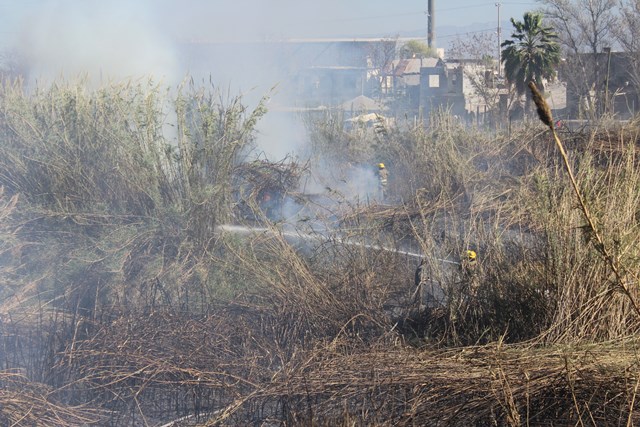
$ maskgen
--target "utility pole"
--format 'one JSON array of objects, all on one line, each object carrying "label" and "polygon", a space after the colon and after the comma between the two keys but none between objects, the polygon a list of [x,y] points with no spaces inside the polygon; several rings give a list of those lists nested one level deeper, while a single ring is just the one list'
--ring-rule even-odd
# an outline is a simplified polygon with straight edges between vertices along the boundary
[{"label": "utility pole", "polygon": [[428,47],[435,48],[435,13],[434,6],[435,0],[428,0],[427,16],[428,34]]},{"label": "utility pole", "polygon": [[501,3],[496,1],[495,6],[497,7],[498,13],[498,24],[497,28],[498,44],[498,78],[501,78],[501,30],[500,11]]}]

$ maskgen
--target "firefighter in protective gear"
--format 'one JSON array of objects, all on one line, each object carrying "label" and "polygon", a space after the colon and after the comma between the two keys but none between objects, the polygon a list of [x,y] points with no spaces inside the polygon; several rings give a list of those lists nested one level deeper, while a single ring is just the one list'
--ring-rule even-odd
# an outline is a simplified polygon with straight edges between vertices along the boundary
[{"label": "firefighter in protective gear", "polygon": [[461,264],[463,277],[463,281],[467,282],[469,296],[473,297],[477,296],[477,293],[479,285],[477,274],[477,253],[472,250],[465,250],[465,258]]},{"label": "firefighter in protective gear", "polygon": [[384,163],[378,163],[378,187],[380,196],[382,200],[385,200],[387,195],[388,170],[385,167]]},{"label": "firefighter in protective gear", "polygon": [[471,250],[467,250],[466,253],[467,258],[467,262],[470,264],[475,264],[477,261],[477,255],[475,251]]},{"label": "firefighter in protective gear", "polygon": [[450,320],[455,321],[460,318],[465,318],[469,310],[477,306],[477,300],[479,287],[479,283],[477,259],[477,253],[472,250],[466,250],[461,254],[460,265],[460,280],[453,289],[451,296],[450,313]]}]

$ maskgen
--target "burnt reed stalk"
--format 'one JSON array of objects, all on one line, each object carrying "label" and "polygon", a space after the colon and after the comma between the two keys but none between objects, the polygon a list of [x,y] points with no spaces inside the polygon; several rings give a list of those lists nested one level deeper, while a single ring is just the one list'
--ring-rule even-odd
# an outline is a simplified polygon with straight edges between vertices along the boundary
[{"label": "burnt reed stalk", "polygon": [[616,278],[617,283],[623,293],[629,300],[639,318],[640,316],[640,308],[630,292],[629,287],[624,278],[619,264],[606,245],[579,188],[568,159],[566,151],[556,131],[552,117],[551,110],[534,82],[529,82],[528,85],[531,91],[533,100],[536,106],[538,117],[550,130],[562,157],[565,169],[569,176],[572,186],[577,198],[582,212],[587,222],[586,229],[589,233],[590,237],[590,241],[595,241],[594,245],[596,249],[603,257],[612,270]]}]

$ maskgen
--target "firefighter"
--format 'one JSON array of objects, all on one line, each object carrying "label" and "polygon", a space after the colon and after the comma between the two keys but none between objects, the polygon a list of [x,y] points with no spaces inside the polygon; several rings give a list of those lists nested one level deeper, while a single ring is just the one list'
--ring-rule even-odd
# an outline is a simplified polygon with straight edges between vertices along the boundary
[{"label": "firefighter", "polygon": [[466,263],[470,266],[475,267],[475,266],[477,262],[477,254],[475,251],[471,250],[467,250],[466,253]]},{"label": "firefighter", "polygon": [[461,264],[462,269],[463,281],[466,282],[468,289],[468,293],[470,297],[477,297],[477,291],[479,286],[477,274],[477,253],[472,250],[466,250],[464,259]]},{"label": "firefighter", "polygon": [[470,307],[476,307],[479,284],[479,279],[477,273],[477,253],[472,250],[467,250],[461,255],[460,264],[460,280],[452,290],[450,297],[450,320],[455,321],[460,318],[465,318]]},{"label": "firefighter", "polygon": [[378,163],[378,182],[379,194],[383,202],[386,198],[387,194],[388,171],[385,167],[384,163]]}]

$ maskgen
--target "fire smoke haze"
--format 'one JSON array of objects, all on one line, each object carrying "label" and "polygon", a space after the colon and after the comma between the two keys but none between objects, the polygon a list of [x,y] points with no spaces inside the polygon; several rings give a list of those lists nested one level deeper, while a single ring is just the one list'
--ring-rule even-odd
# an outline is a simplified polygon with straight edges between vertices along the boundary
[{"label": "fire smoke haze", "polygon": [[[14,48],[31,61],[33,77],[85,74],[107,78],[132,77],[151,74],[171,82],[181,79],[190,69],[179,60],[177,45],[189,42],[251,42],[300,38],[355,37],[383,37],[412,32],[423,38],[426,34],[426,0],[406,0],[397,5],[384,0],[327,0],[321,1],[299,0],[80,0],[0,0],[0,46]],[[437,25],[470,24],[480,19],[493,20],[497,9],[469,0],[449,0],[436,5]],[[256,56],[255,60],[261,60],[258,52],[238,52],[235,56],[219,59],[217,68],[224,69],[240,57]],[[511,12],[507,3],[503,8],[503,16],[521,16],[520,10]],[[263,71],[259,63],[253,62],[254,78]],[[523,3],[520,9],[532,8],[533,3]],[[238,86],[254,87],[251,81]]]},{"label": "fire smoke haze", "polygon": [[14,48],[26,61],[29,79],[47,82],[61,76],[67,78],[86,77],[91,81],[103,81],[152,76],[159,80],[174,80],[179,74],[179,69],[170,39],[160,30],[148,12],[148,5],[143,2],[128,2],[121,0],[107,2],[93,1],[67,1],[36,1],[38,7],[31,7],[22,14],[22,23],[14,38]]},{"label": "fire smoke haze", "polygon": [[[187,77],[193,78],[196,84],[210,82],[232,95],[241,94],[244,102],[251,107],[275,86],[280,86],[287,77],[281,71],[288,68],[281,57],[275,58],[261,46],[262,42],[315,37],[342,37],[388,33],[393,34],[398,24],[407,28],[424,26],[423,1],[413,1],[395,9],[396,19],[383,19],[389,13],[388,2],[328,0],[322,2],[285,0],[240,0],[233,2],[226,0],[28,0],[13,2],[0,0],[1,23],[6,31],[3,49],[16,51],[26,62],[27,80],[43,85],[62,77],[68,79],[85,78],[89,82],[99,84],[126,79],[146,79],[150,77],[155,81],[175,87]],[[285,113],[270,112],[258,125],[258,148],[271,160],[281,159],[290,154],[298,155],[305,150],[306,136],[303,124]],[[294,106],[298,100],[281,98],[277,87],[270,109],[276,104]],[[343,177],[335,186],[344,192],[368,193],[366,189],[340,188]],[[217,46],[211,50],[202,49],[208,44]],[[404,14],[408,10],[418,11],[414,14]],[[365,12],[371,18],[360,19]]]},{"label": "fire smoke haze", "polygon": [[[179,60],[178,45],[188,42],[238,43],[310,37],[325,37],[345,35],[356,36],[358,31],[366,31],[368,26],[359,21],[344,20],[340,17],[353,15],[356,4],[365,8],[366,3],[361,1],[348,2],[331,0],[321,2],[280,0],[242,0],[235,2],[224,0],[155,0],[112,0],[107,2],[94,0],[27,0],[23,2],[0,2],[0,11],[4,16],[0,21],[4,29],[3,45],[9,44],[29,61],[31,78],[66,76],[86,74],[93,78],[101,75],[103,79],[153,75],[172,82],[190,71]],[[220,58],[218,68],[224,68],[235,61],[234,57]],[[260,52],[237,52],[237,57],[247,57]],[[259,64],[253,64],[255,75],[259,75]],[[244,82],[248,88],[256,85],[251,82]],[[420,26],[423,16],[413,24]]]},{"label": "fire smoke haze", "polygon": [[[45,84],[62,76],[72,80],[80,77],[99,84],[126,79],[152,79],[173,87],[189,76],[197,83],[211,83],[232,95],[241,94],[244,101],[250,108],[274,86],[280,86],[289,77],[281,71],[287,69],[286,58],[272,58],[268,50],[261,47],[260,42],[307,38],[395,36],[404,30],[426,35],[425,0],[406,0],[397,5],[384,0],[236,0],[12,0],[0,0],[0,23],[3,33],[0,49],[16,51],[26,61],[27,81]],[[269,113],[259,124],[258,147],[272,160],[280,159],[291,153],[300,153],[306,144],[304,126],[286,115]],[[439,23],[446,23],[447,13],[454,13],[458,24],[468,9],[474,13],[470,19],[475,20],[480,10],[493,14],[495,8],[479,8],[470,0],[449,0],[443,7]],[[270,109],[277,105],[300,106],[299,100],[285,98],[276,90]],[[225,46],[207,55],[197,47],[208,44]]]},{"label": "fire smoke haze", "polygon": [[[251,106],[287,77],[281,74],[282,64],[261,47],[259,42],[306,36],[330,32],[326,22],[317,17],[327,16],[327,9],[340,13],[342,1],[330,0],[322,5],[286,0],[245,0],[236,2],[192,0],[112,0],[107,2],[94,0],[26,0],[22,2],[0,2],[0,22],[5,30],[2,49],[16,52],[25,62],[26,80],[43,85],[62,77],[72,80],[81,77],[92,83],[99,84],[126,79],[151,79],[174,87],[187,77],[193,78],[197,84],[211,82],[231,94],[242,94],[244,101]],[[296,148],[304,131],[299,124],[288,123],[283,118],[270,115],[259,124],[265,152],[274,157],[282,157]],[[201,50],[205,44],[216,44],[214,51]],[[284,105],[291,100],[279,100]],[[315,33],[312,22],[316,22]]]}]

